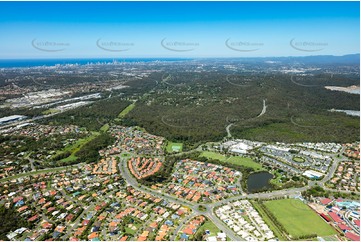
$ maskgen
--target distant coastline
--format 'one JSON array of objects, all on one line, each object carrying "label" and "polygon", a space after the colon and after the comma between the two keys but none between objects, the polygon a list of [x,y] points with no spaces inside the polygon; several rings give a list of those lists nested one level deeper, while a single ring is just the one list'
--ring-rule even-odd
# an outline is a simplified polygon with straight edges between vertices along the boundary
[{"label": "distant coastline", "polygon": [[189,58],[71,58],[67,59],[63,58],[57,59],[0,59],[0,68],[21,68],[32,67],[47,66],[64,65],[68,64],[69,65],[73,64],[73,65],[77,64],[81,65],[102,63],[105,64],[110,64],[115,62],[119,63],[144,62],[153,62],[160,61],[164,62],[177,61],[192,60]]},{"label": "distant coastline", "polygon": [[54,58],[48,59],[44,58],[40,59],[0,59],[0,68],[19,68],[48,66],[65,65],[73,65],[77,64],[81,65],[102,63],[102,64],[123,63],[141,62],[145,63],[152,62],[167,62],[190,61],[195,61],[199,60],[206,61],[212,61],[216,60],[219,62],[225,61],[250,62],[263,62],[269,64],[282,63],[301,62],[305,64],[352,64],[359,65],[360,53],[350,54],[338,56],[332,55],[290,56],[257,57],[150,57],[144,58],[140,57],[110,58]]}]

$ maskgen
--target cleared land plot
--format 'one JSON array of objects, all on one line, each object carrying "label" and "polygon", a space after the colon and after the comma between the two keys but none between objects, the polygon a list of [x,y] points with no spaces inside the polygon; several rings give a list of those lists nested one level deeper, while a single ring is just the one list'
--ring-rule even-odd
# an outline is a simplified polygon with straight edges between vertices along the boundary
[{"label": "cleared land plot", "polygon": [[168,142],[167,146],[166,147],[167,152],[181,152],[183,147],[183,143],[178,143]]},{"label": "cleared land plot", "polygon": [[108,131],[110,127],[109,124],[104,124],[100,129],[100,131],[105,132],[107,132]]},{"label": "cleared land plot", "polygon": [[135,223],[136,224],[131,224],[137,229],[135,230],[134,230],[131,228],[127,226],[126,228],[125,226],[125,231],[126,233],[132,235],[133,237],[136,233],[138,228],[139,229],[141,226],[141,224]]},{"label": "cleared land plot", "polygon": [[332,227],[322,220],[322,218],[315,213],[312,209],[298,199],[285,199],[281,200],[267,201],[263,203],[284,227],[287,231],[292,237],[299,237],[297,236],[316,234],[319,236],[327,236],[336,234],[336,231]]},{"label": "cleared land plot", "polygon": [[[209,237],[216,236],[217,236],[218,233],[222,231],[212,222],[213,221],[207,220],[199,229],[197,232],[202,232],[204,229],[204,232],[208,230],[209,230],[209,234],[208,235]],[[230,241],[230,239],[227,235],[227,241]]]},{"label": "cleared land plot", "polygon": [[42,112],[45,116],[46,115],[51,114],[59,112],[59,110],[55,109],[49,109]]},{"label": "cleared land plot", "polygon": [[296,162],[298,162],[301,163],[306,161],[301,157],[293,157],[293,160]]},{"label": "cleared land plot", "polygon": [[133,103],[131,104],[124,109],[118,116],[118,118],[122,118],[126,116],[135,106],[135,103]]},{"label": "cleared land plot", "polygon": [[252,168],[257,171],[262,170],[263,170],[262,165],[254,161],[250,158],[246,157],[235,156],[227,157],[224,155],[214,152],[207,151],[203,151],[200,156],[207,157],[205,158],[216,159],[225,162],[227,162],[232,164],[241,165],[243,166]]},{"label": "cleared land plot", "polygon": [[282,174],[276,171],[272,171],[274,172],[270,172],[275,176],[270,180],[270,183],[276,186],[281,187],[284,183],[281,182],[283,181],[279,180],[282,178]]},{"label": "cleared land plot", "polygon": [[202,232],[202,229],[204,229],[204,231],[210,230],[208,231],[210,232],[209,236],[216,236],[219,231],[220,233],[220,230],[214,223],[210,221],[206,221],[200,228]]},{"label": "cleared land plot", "polygon": [[89,136],[85,138],[80,139],[73,144],[66,147],[61,151],[58,151],[52,158],[57,156],[61,154],[66,152],[70,152],[71,154],[71,155],[65,158],[60,160],[60,162],[67,162],[76,160],[77,158],[75,155],[76,152],[80,150],[82,146],[96,138],[96,137],[100,135],[100,133],[98,132],[91,132],[93,133]]}]

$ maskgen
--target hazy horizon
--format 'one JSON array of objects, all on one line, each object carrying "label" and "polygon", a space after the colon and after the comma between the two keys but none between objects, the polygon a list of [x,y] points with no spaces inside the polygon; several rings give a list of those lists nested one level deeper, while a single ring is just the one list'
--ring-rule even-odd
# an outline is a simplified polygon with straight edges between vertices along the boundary
[{"label": "hazy horizon", "polygon": [[226,59],[249,58],[295,58],[312,57],[329,56],[336,57],[340,57],[354,55],[360,55],[360,53],[349,53],[351,54],[336,55],[330,54],[326,54],[312,55],[278,56],[243,56],[221,57],[223,56],[215,57],[201,57],[193,56],[195,57],[189,56],[181,56],[183,57],[171,56],[167,57],[155,56],[146,57],[142,56],[126,57],[119,56],[119,57],[115,56],[111,57],[99,57],[95,56],[85,57],[43,57],[35,58],[37,57],[31,58],[0,58],[0,60],[4,61],[7,60],[54,60],[61,59],[59,60],[73,59],[71,60],[78,59]]}]

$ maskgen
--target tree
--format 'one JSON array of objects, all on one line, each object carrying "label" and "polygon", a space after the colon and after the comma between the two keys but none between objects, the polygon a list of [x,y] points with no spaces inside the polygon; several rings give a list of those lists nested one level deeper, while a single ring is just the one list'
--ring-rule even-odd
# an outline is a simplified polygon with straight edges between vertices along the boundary
[{"label": "tree", "polygon": [[3,205],[0,205],[0,219],[1,217],[0,224],[0,239],[3,240],[9,240],[6,236],[8,233],[17,228],[24,227],[25,227],[29,228],[30,226],[29,222],[27,221],[22,217],[20,215],[15,209],[13,205],[12,203],[8,209]]}]

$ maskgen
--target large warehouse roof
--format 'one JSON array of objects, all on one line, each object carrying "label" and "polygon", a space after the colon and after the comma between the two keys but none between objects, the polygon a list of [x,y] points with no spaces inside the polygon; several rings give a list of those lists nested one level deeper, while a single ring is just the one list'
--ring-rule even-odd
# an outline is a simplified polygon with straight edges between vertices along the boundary
[{"label": "large warehouse roof", "polygon": [[24,118],[27,116],[19,115],[12,115],[10,116],[5,117],[1,118],[0,119],[0,123],[2,123],[18,119]]}]

